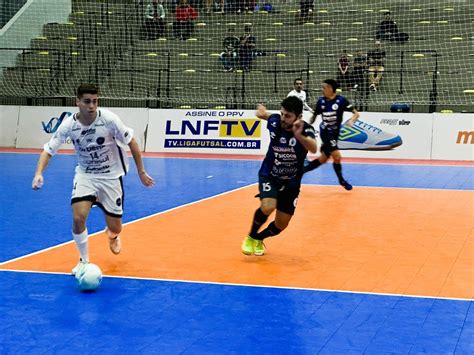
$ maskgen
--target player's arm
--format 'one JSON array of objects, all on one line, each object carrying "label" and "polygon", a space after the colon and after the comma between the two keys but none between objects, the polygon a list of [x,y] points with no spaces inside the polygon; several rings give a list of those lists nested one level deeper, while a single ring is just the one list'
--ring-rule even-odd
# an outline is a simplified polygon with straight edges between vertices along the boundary
[{"label": "player's arm", "polygon": [[304,108],[308,111],[314,114],[314,110],[308,105],[306,101],[304,101],[303,104],[304,104]]},{"label": "player's arm", "polygon": [[352,114],[353,114],[350,119],[345,123],[350,127],[357,121],[360,116],[359,112],[354,108],[352,110]]},{"label": "player's arm", "polygon": [[271,115],[263,104],[257,104],[256,113],[256,115],[259,119],[268,120]]},{"label": "player's arm", "polygon": [[140,179],[143,185],[149,187],[154,185],[154,180],[147,173],[145,169],[142,157],[140,148],[138,144],[135,140],[133,137],[128,145],[131,151],[137,170]]},{"label": "player's arm", "polygon": [[[312,153],[316,153],[317,149],[317,145],[316,140],[314,136],[309,136],[303,135],[304,124],[303,120],[299,119],[293,123],[292,129],[295,137],[305,148],[307,150]],[[314,129],[311,127],[312,134],[313,135],[314,135]]]},{"label": "player's arm", "polygon": [[40,155],[35,173],[32,183],[32,187],[35,191],[39,189],[43,186],[44,182],[43,173],[47,166],[52,156],[47,152],[43,151]]}]

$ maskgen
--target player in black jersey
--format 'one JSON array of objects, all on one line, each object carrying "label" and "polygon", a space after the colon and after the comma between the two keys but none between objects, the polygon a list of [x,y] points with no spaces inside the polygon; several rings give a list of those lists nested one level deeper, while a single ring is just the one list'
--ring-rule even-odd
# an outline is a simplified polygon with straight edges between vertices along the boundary
[{"label": "player in black jersey", "polygon": [[[249,235],[245,238],[242,244],[242,252],[246,255],[263,255],[265,251],[263,239],[277,235],[286,228],[294,213],[300,189],[301,181],[303,175],[304,161],[308,151],[315,153],[317,149],[314,128],[302,120],[303,102],[295,96],[289,96],[282,101],[280,114],[270,114],[263,105],[257,105],[256,117],[267,121],[267,128],[270,133],[270,144],[266,155],[259,171],[259,195],[261,202],[260,207],[256,210]],[[269,215],[276,210],[275,220],[268,225],[263,231],[257,232],[266,221]]]},{"label": "player in black jersey", "polygon": [[320,125],[320,136],[322,141],[321,154],[317,159],[310,162],[304,168],[305,173],[315,169],[326,162],[331,156],[333,159],[333,167],[341,186],[348,190],[352,190],[352,185],[345,180],[342,175],[341,154],[337,145],[339,134],[344,112],[349,111],[354,113],[347,123],[350,127],[359,117],[359,113],[345,97],[336,93],[338,86],[337,82],[331,78],[323,81],[322,90],[323,96],[317,101],[314,113],[311,119],[311,124],[313,124],[318,114],[322,116],[322,121]]}]

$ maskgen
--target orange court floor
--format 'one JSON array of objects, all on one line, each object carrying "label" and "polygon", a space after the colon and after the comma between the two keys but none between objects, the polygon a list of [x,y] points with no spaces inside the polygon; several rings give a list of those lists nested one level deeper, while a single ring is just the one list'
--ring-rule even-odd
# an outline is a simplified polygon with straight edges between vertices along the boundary
[{"label": "orange court floor", "polygon": [[[295,214],[288,228],[279,235],[265,241],[267,249],[264,256],[246,256],[241,253],[240,244],[248,231],[258,200],[253,198],[258,187],[254,184],[127,223],[122,233],[123,252],[117,256],[110,254],[105,233],[101,232],[92,235],[89,240],[90,259],[102,268],[104,275],[231,284],[278,286],[282,287],[469,299],[473,298],[473,191],[376,187],[357,187],[349,193],[338,186],[303,185]],[[0,269],[69,273],[77,260],[71,256],[77,254],[74,243],[70,242],[1,264]]]}]

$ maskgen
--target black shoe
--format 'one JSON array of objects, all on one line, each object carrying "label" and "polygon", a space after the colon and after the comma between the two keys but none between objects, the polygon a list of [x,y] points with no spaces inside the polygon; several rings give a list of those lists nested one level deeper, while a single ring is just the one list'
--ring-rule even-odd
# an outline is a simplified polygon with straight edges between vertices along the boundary
[{"label": "black shoe", "polygon": [[348,191],[353,189],[353,186],[345,180],[341,180],[340,182],[339,180],[340,185],[344,187]]}]

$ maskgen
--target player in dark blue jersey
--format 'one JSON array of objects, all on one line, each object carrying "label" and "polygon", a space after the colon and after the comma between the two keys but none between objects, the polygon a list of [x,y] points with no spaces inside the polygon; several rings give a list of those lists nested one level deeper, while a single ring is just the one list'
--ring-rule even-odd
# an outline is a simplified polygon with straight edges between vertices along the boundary
[{"label": "player in dark blue jersey", "polygon": [[[259,171],[259,195],[261,202],[260,207],[256,210],[249,235],[245,238],[242,244],[242,252],[246,255],[263,255],[265,251],[264,239],[278,234],[287,227],[294,213],[300,189],[301,181],[303,175],[304,161],[308,151],[315,153],[317,149],[314,128],[302,120],[303,102],[295,96],[289,96],[282,101],[280,114],[270,114],[263,105],[257,105],[256,117],[267,121],[267,128],[270,134],[270,144],[266,155]],[[276,210],[275,220],[259,233],[258,231],[268,218],[271,213]]]},{"label": "player in dark blue jersey", "polygon": [[359,113],[345,97],[336,93],[338,86],[337,82],[331,78],[323,81],[322,90],[323,96],[318,99],[313,115],[311,119],[311,125],[315,120],[317,115],[321,115],[322,119],[320,126],[320,136],[322,141],[321,150],[321,154],[317,159],[310,162],[304,168],[305,173],[315,169],[326,162],[331,156],[333,160],[333,167],[341,186],[348,190],[352,190],[352,185],[347,182],[342,176],[341,154],[337,145],[339,134],[344,112],[349,111],[353,113],[352,117],[348,120],[347,125],[350,126],[359,119]]}]

